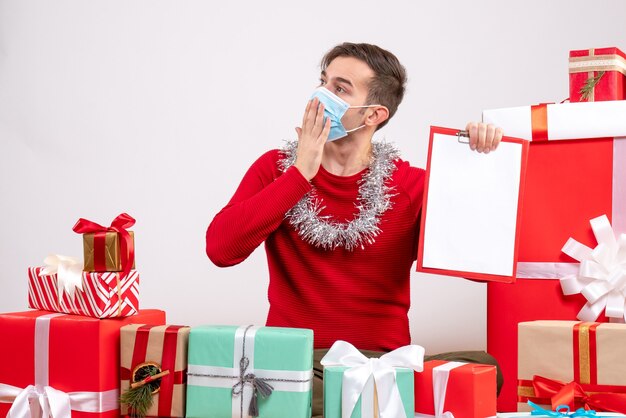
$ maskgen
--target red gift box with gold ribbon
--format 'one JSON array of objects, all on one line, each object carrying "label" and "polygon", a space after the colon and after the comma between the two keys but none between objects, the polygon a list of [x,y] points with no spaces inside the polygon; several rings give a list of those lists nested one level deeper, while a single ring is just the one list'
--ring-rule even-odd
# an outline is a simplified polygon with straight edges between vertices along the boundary
[{"label": "red gift box with gold ribbon", "polygon": [[570,102],[594,101],[621,100],[626,99],[626,55],[616,47],[590,49],[570,51],[569,58],[569,70]]},{"label": "red gift box with gold ribbon", "polygon": [[626,324],[581,322],[573,321],[534,321],[519,323],[518,352],[518,411],[532,410],[526,402],[529,400],[546,408],[554,410],[560,405],[568,405],[572,410],[580,408],[592,409],[601,412],[613,412],[626,413],[626,332]]},{"label": "red gift box with gold ribbon", "polygon": [[164,324],[165,312],[157,310],[142,310],[136,315],[125,318],[103,319],[43,311],[34,311],[0,314],[0,334],[4,338],[0,347],[0,416],[5,416],[11,408],[11,416],[40,416],[48,412],[55,418],[114,418],[119,416],[119,361],[120,327],[133,323]]},{"label": "red gift box with gold ribbon", "polygon": [[[132,324],[121,328],[121,393],[127,392],[133,383],[142,382],[153,373],[164,375],[152,386],[152,404],[146,414],[147,416],[174,417],[185,417],[185,398],[187,359],[187,351],[190,326]],[[129,405],[121,404],[121,415],[129,414]]]},{"label": "red gift box with gold ribbon", "polygon": [[[522,210],[516,284],[487,283],[487,351],[498,359],[504,376],[504,383],[498,402],[498,411],[515,411],[517,395],[517,327],[520,322],[544,319],[559,320],[574,320],[586,301],[582,295],[564,296],[559,279],[578,271],[579,264],[561,250],[571,236],[591,248],[596,247],[596,240],[589,224],[590,220],[604,214],[608,216],[617,232],[626,232],[626,139],[617,136],[626,136],[626,117],[614,118],[611,126],[597,122],[596,113],[599,117],[609,109],[624,115],[626,101],[531,106],[483,111],[483,121],[501,126],[505,134],[531,140],[528,156]],[[584,132],[589,138],[577,139],[569,129],[575,132]],[[617,137],[601,137],[610,132]],[[603,314],[596,320],[605,321]]]}]

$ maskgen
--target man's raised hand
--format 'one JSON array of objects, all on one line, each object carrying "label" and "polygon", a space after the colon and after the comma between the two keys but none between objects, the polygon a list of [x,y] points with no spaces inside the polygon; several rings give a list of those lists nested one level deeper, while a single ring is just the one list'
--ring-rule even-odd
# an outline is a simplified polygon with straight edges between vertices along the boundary
[{"label": "man's raised hand", "polygon": [[324,105],[316,98],[308,101],[302,121],[302,127],[295,127],[298,137],[298,142],[296,154],[296,160],[294,164],[305,178],[310,181],[317,173],[321,164],[323,149],[329,135],[331,123],[329,118],[324,119]]}]

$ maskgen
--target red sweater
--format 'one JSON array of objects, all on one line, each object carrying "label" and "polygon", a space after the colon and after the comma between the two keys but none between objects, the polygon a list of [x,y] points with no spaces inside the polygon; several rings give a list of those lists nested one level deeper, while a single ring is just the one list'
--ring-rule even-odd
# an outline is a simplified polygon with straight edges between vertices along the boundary
[{"label": "red sweater", "polygon": [[[362,349],[388,351],[410,343],[409,327],[407,314],[410,304],[410,269],[415,258],[418,238],[418,220],[424,188],[424,171],[410,166],[408,162],[399,159],[395,162],[397,167],[389,184],[393,188],[392,207],[383,214],[379,225],[382,231],[374,243],[348,251],[341,247],[334,250],[319,249],[302,240],[284,215],[311,189],[311,185],[294,166],[282,174],[276,162],[282,157],[278,150],[272,150],[261,156],[248,170],[231,200],[215,217],[208,228],[206,236],[206,253],[213,262],[220,267],[235,265],[246,259],[261,243],[265,242],[270,278],[268,293],[270,308],[267,319],[267,326],[310,328],[314,330],[316,348],[328,348],[338,339],[345,340]],[[353,220],[356,212],[355,205],[361,173],[345,177],[333,175],[322,167],[312,182],[325,207],[321,213],[341,222]]]}]

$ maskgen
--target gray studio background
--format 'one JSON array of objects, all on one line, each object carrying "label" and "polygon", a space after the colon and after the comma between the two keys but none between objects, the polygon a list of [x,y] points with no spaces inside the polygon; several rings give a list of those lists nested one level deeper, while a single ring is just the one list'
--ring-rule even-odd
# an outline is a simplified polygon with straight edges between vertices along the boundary
[{"label": "gray studio background", "polygon": [[[567,57],[569,49],[626,45],[626,1],[593,2],[576,0],[540,1],[377,1],[361,0],[326,2],[265,1],[168,1],[0,0],[0,312],[27,309],[27,266],[40,264],[48,253],[82,256],[82,239],[70,229],[80,216],[106,225],[124,210],[136,218],[137,266],[141,274],[141,306],[166,309],[170,323],[197,325],[203,323],[264,323],[267,310],[267,271],[263,247],[236,268],[220,269],[212,265],[204,253],[205,229],[215,213],[227,202],[248,166],[263,152],[293,138],[307,100],[318,81],[319,59],[330,47],[345,40],[375,43],[394,52],[409,71],[408,94],[393,121],[377,135],[395,143],[412,165],[425,166],[429,124],[461,128],[470,120],[479,120],[482,109],[558,101],[568,97]],[[412,273],[412,339],[432,351],[485,348],[486,285],[460,279]]]}]

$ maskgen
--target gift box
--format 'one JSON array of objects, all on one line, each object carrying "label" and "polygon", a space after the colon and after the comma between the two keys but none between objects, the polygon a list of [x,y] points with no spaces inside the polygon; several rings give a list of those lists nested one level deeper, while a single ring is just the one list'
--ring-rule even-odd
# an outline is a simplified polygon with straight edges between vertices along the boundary
[{"label": "gift box", "polygon": [[422,370],[424,350],[421,346],[411,345],[399,348],[378,358],[368,359],[351,344],[341,340],[335,342],[320,362],[324,367],[324,417],[329,418],[378,418],[384,410],[383,416],[398,417],[414,417],[413,378],[413,372]]},{"label": "gift box", "polygon": [[602,48],[570,51],[569,61],[570,102],[591,101],[624,100],[626,96],[626,55],[616,47]]},{"label": "gift box", "polygon": [[518,352],[518,411],[530,411],[529,400],[544,408],[554,410],[560,405],[568,405],[571,410],[582,408],[602,411],[626,413],[626,332],[626,324],[581,322],[575,321],[534,321],[519,323]]},{"label": "gift box", "polygon": [[30,308],[101,318],[124,317],[136,314],[139,308],[139,273],[135,270],[131,270],[125,278],[118,272],[80,272],[80,286],[71,283],[69,288],[60,280],[58,274],[42,274],[43,267],[30,267],[28,271],[29,280],[28,297]]},{"label": "gift box", "polygon": [[56,418],[114,418],[119,416],[119,361],[120,327],[135,322],[151,324],[164,324],[165,312],[157,310],[142,310],[136,315],[126,318],[102,319],[42,311],[34,311],[0,314],[0,333],[3,337],[3,342],[0,346],[0,416],[5,416],[11,408],[11,416],[41,416],[43,408]]},{"label": "gift box", "polygon": [[[120,240],[120,234],[116,232],[96,232],[92,233],[87,233],[83,234],[83,239],[84,265],[85,271],[97,271],[101,272],[108,271],[122,271],[122,256]],[[130,238],[130,242],[134,247],[134,235],[133,231],[128,231]],[[132,268],[136,267],[133,259]]]},{"label": "gift box", "polygon": [[134,241],[134,233],[126,229],[135,224],[135,219],[124,213],[114,219],[110,227],[105,227],[94,222],[82,218],[77,221],[73,228],[74,231],[83,235],[84,265],[84,271],[91,271],[102,272],[123,271],[126,273],[135,266]]},{"label": "gift box", "polygon": [[496,396],[497,392],[496,367],[492,365],[487,365],[457,362],[449,362],[441,360],[432,360],[424,362],[424,372],[414,374],[415,384],[415,417],[441,417],[446,412],[452,413],[455,418],[484,418],[496,415]]},{"label": "gift box", "polygon": [[549,140],[570,140],[582,138],[597,138],[620,137],[626,135],[626,100],[614,101],[550,104],[483,110],[483,121],[501,127],[505,135],[517,138],[531,140],[535,142]]},{"label": "gift box", "polygon": [[[508,136],[514,131],[531,141],[528,156],[525,188],[523,198],[516,284],[488,283],[487,288],[487,351],[497,359],[504,375],[504,383],[498,401],[498,411],[510,411],[516,409],[517,325],[521,322],[541,319],[574,320],[586,301],[582,295],[564,296],[559,279],[578,273],[579,264],[561,250],[571,236],[593,249],[597,242],[589,225],[590,220],[604,214],[610,218],[616,231],[626,232],[626,138],[595,138],[563,140],[552,140],[552,134],[561,137],[567,132],[545,129],[541,118],[532,119],[530,106],[520,113],[519,108],[485,111],[482,118],[485,122],[498,124]],[[574,107],[592,109],[598,106],[624,102],[578,103],[548,106],[558,109],[560,129],[564,129],[563,117],[574,125],[579,114],[562,111]],[[611,129],[626,136],[626,110]],[[595,136],[592,125],[590,121],[585,129],[588,135]],[[552,120],[548,114],[548,128]],[[598,123],[597,131],[604,128]],[[544,138],[547,131],[549,139]]]},{"label": "gift box", "polygon": [[307,418],[311,416],[311,403],[313,347],[313,330],[302,329],[246,326],[200,326],[192,328],[189,338],[186,416],[190,418],[200,417],[207,418],[246,417],[257,412],[259,417],[274,418]]},{"label": "gift box", "polygon": [[[342,382],[344,373],[349,367],[338,367],[328,367],[324,369],[324,416],[331,418],[342,418]],[[380,401],[378,395],[378,391],[374,389],[373,378],[370,378],[355,404],[351,414],[350,418],[378,417]],[[414,408],[413,387],[413,370],[406,368],[395,368],[396,374],[395,380],[401,399],[401,407],[407,417],[412,417]]]},{"label": "gift box", "polygon": [[[152,404],[144,415],[158,417],[185,417],[185,396],[188,342],[190,326],[131,324],[121,328],[121,367],[120,371],[122,395],[131,389],[131,384],[140,385],[150,385]],[[122,402],[121,407],[122,416],[129,413],[129,406]],[[159,379],[147,377],[162,375]]]},{"label": "gift box", "polygon": [[517,389],[517,324],[520,322],[545,318],[561,320],[575,319],[578,311],[585,301],[583,297],[567,297],[563,295],[558,280],[528,279],[520,279],[513,285],[508,286],[504,284],[496,283],[487,285],[487,351],[496,358],[503,374],[504,380],[498,400],[498,411],[516,411]]}]

